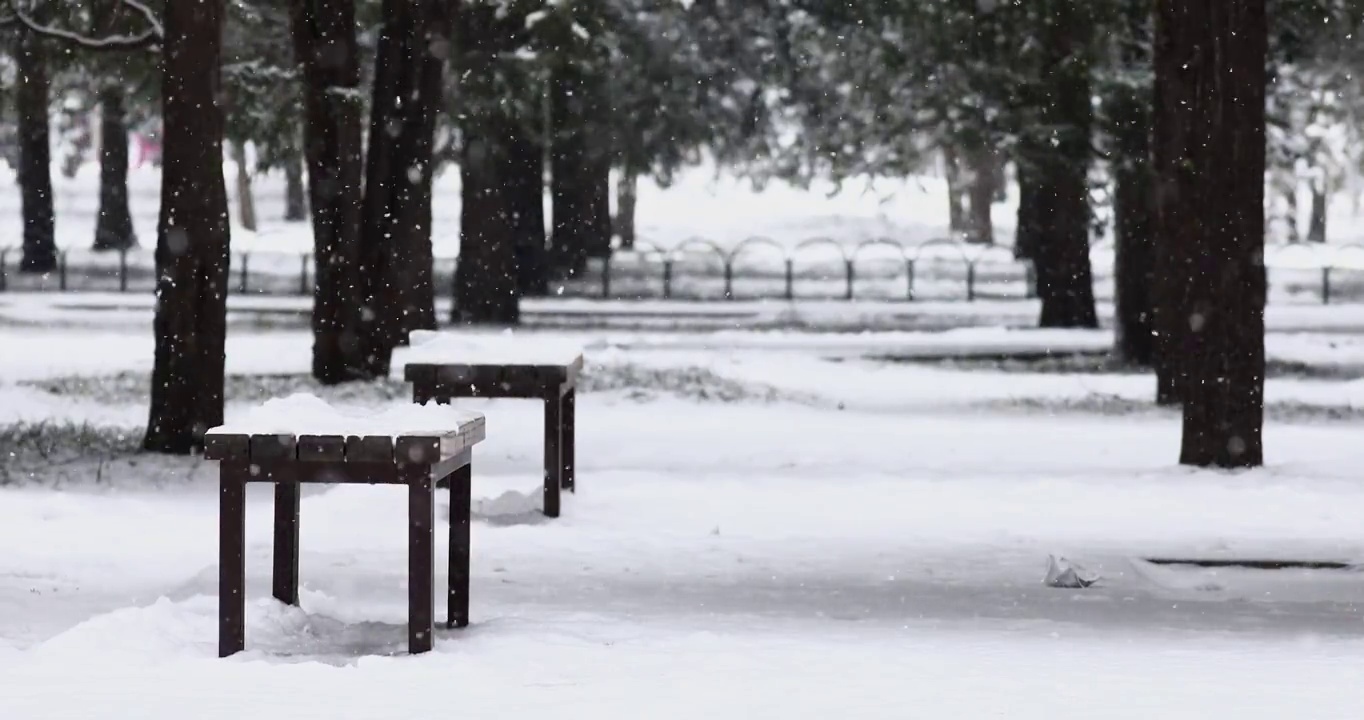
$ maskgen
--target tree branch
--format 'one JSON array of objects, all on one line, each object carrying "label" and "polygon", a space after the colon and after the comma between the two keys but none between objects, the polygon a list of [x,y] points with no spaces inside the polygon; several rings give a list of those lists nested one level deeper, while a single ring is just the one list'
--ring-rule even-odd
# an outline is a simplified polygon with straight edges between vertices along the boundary
[{"label": "tree branch", "polygon": [[148,23],[147,29],[136,35],[112,35],[95,38],[71,31],[39,23],[21,7],[19,0],[8,0],[8,7],[12,14],[12,19],[29,31],[37,35],[70,43],[87,50],[100,51],[121,51],[143,49],[159,44],[163,38],[163,30],[153,11],[139,0],[119,0],[119,2],[130,7],[144,17]]}]

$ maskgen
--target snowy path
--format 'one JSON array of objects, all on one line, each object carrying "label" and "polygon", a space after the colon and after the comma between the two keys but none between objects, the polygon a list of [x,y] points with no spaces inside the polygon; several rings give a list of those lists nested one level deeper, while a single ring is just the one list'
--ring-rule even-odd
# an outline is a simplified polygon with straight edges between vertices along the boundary
[{"label": "snowy path", "polygon": [[[405,641],[405,499],[391,488],[339,487],[308,493],[302,505],[303,610],[276,607],[268,598],[268,492],[251,489],[248,654],[216,661],[216,491],[207,464],[121,459],[101,468],[103,479],[56,492],[38,486],[0,491],[0,718],[79,717],[280,717],[381,718],[449,712],[465,717],[668,717],[1355,718],[1364,696],[1352,674],[1364,658],[1364,574],[1336,571],[1196,571],[1157,568],[1134,559],[1150,553],[1364,560],[1364,487],[1357,481],[1359,422],[1342,420],[1269,426],[1269,468],[1243,474],[1197,473],[1172,467],[1179,427],[1173,416],[1030,412],[1020,398],[1057,398],[1094,391],[1145,396],[1143,378],[974,372],[823,359],[826,347],[734,342],[732,350],[669,344],[662,335],[594,337],[602,362],[683,373],[701,366],[739,385],[776,387],[779,399],[714,400],[641,387],[583,393],[579,400],[580,494],[567,500],[563,519],[547,523],[536,514],[539,413],[533,402],[485,401],[490,440],[476,453],[472,628],[442,633],[431,656],[390,657]],[[22,330],[24,353],[0,353],[0,420],[86,419],[136,429],[146,418],[142,404],[52,396],[17,380],[145,369],[145,338],[110,332],[97,338]],[[296,372],[307,366],[306,336],[281,332],[235,335],[229,361],[235,372]],[[1281,398],[1349,408],[1359,395],[1354,382],[1285,380],[1270,384]],[[1088,590],[1052,590],[1040,584],[1048,553],[1065,554],[1104,578]],[[1352,364],[1354,344],[1313,345],[1316,361]],[[15,347],[20,331],[5,330],[0,347]]]}]

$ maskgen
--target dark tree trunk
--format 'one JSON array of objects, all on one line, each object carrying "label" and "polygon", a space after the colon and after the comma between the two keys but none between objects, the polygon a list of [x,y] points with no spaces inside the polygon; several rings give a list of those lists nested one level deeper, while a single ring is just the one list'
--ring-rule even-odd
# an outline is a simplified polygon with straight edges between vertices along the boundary
[{"label": "dark tree trunk", "polygon": [[308,190],[314,238],[315,282],[312,328],[314,334],[312,373],[321,383],[332,384],[368,377],[361,340],[360,209],[362,202],[362,104],[358,98],[360,79],[354,0],[291,0],[291,25],[296,58],[303,70],[305,109],[304,153],[308,164]]},{"label": "dark tree trunk", "polygon": [[[1152,367],[1156,356],[1153,299],[1155,276],[1154,227],[1156,218],[1154,170],[1151,153],[1151,100],[1149,88],[1132,85],[1120,85],[1113,88],[1106,102],[1114,156],[1113,160],[1115,252],[1115,347],[1118,357],[1129,363]],[[1150,67],[1149,37],[1150,7],[1146,0],[1128,3],[1127,34],[1121,55],[1125,67],[1134,68]]]},{"label": "dark tree trunk", "polygon": [[1033,257],[1041,306],[1040,327],[1098,327],[1089,251],[1088,169],[1091,157],[1092,111],[1087,47],[1088,21],[1079,0],[1053,0],[1042,7],[1051,10],[1043,20],[1041,98],[1046,98],[1037,109],[1041,127],[1054,129],[1048,138],[1033,134],[1021,148],[1029,165],[1029,177],[1036,185],[1033,210],[1040,236]]},{"label": "dark tree trunk", "polygon": [[1263,264],[1264,233],[1265,111],[1267,32],[1265,0],[1226,0],[1214,4],[1163,0],[1158,3],[1156,82],[1165,103],[1156,145],[1168,149],[1161,159],[1161,254],[1178,249],[1187,271],[1161,278],[1168,285],[1177,285],[1161,297],[1176,300],[1170,319],[1184,324],[1177,362],[1184,417],[1180,463],[1200,466],[1245,467],[1262,465],[1265,272]]},{"label": "dark tree trunk", "polygon": [[1290,177],[1283,187],[1283,196],[1287,209],[1284,217],[1285,221],[1287,238],[1289,243],[1297,243],[1301,241],[1301,236],[1299,231],[1298,214],[1297,177]]},{"label": "dark tree trunk", "polygon": [[617,208],[614,224],[614,229],[619,237],[622,249],[633,249],[636,241],[636,227],[635,223],[637,198],[638,176],[632,169],[623,169],[617,182]]},{"label": "dark tree trunk", "polygon": [[289,222],[300,222],[308,218],[304,179],[303,160],[300,154],[293,154],[285,161],[284,168],[286,183],[284,221]]},{"label": "dark tree trunk", "polygon": [[121,86],[109,85],[100,92],[101,116],[100,192],[100,203],[94,242],[94,250],[126,250],[136,246],[137,240],[130,215],[128,184],[128,133],[125,119],[124,90]]},{"label": "dark tree trunk", "polygon": [[949,234],[955,240],[965,231],[966,223],[965,203],[963,201],[964,192],[961,168],[961,160],[955,148],[949,145],[944,150],[945,181],[947,186],[949,218]]},{"label": "dark tree trunk", "polygon": [[966,218],[966,235],[968,242],[983,244],[994,244],[992,205],[996,194],[997,162],[996,150],[985,145],[981,145],[972,149],[968,156],[970,175],[970,182],[967,189],[969,211]]},{"label": "dark tree trunk", "polygon": [[[462,197],[460,262],[458,270],[454,321],[458,323],[510,325],[519,322],[519,292],[524,268],[518,268],[518,255],[528,251],[536,220],[529,207],[533,184],[528,176],[532,168],[541,168],[541,162],[529,157],[539,152],[496,105],[495,58],[509,36],[508,20],[499,20],[493,7],[463,5],[456,19],[456,41],[461,51],[460,94],[471,99],[471,108],[465,119],[465,139],[461,161]],[[543,220],[541,216],[539,235],[543,238]],[[535,200],[543,205],[542,195]]]},{"label": "dark tree trunk", "polygon": [[585,268],[589,257],[599,257],[609,253],[610,241],[609,197],[610,193],[609,174],[611,152],[604,135],[593,121],[595,114],[602,111],[598,106],[597,79],[586,77],[576,64],[562,62],[552,74],[550,99],[551,131],[552,260],[560,270],[572,276]]},{"label": "dark tree trunk", "polygon": [[19,164],[17,176],[21,191],[22,217],[23,221],[21,271],[38,273],[55,271],[57,265],[57,250],[55,242],[55,217],[51,171],[49,120],[49,94],[50,86],[44,45],[38,37],[28,32],[21,32],[16,48],[17,72],[16,111],[18,118]]},{"label": "dark tree trunk", "polygon": [[1021,156],[1015,173],[1019,191],[1019,201],[1017,209],[1014,252],[1015,258],[1022,260],[1035,260],[1040,239],[1039,192],[1034,180],[1034,174],[1025,167],[1025,161]]},{"label": "dark tree trunk", "polygon": [[203,432],[222,423],[229,245],[228,205],[222,167],[223,114],[218,105],[222,29],[225,15],[224,0],[205,0],[193,3],[167,2],[164,13],[163,106],[164,132],[161,207],[156,254],[158,303],[154,323],[156,339],[149,422],[144,445],[148,451],[185,454],[201,445]]},{"label": "dark tree trunk", "polygon": [[363,344],[366,367],[372,377],[388,376],[393,349],[406,342],[408,330],[434,324],[434,296],[430,272],[431,244],[430,223],[435,115],[440,105],[444,58],[449,47],[444,3],[436,0],[385,0],[376,60],[363,205],[360,278],[363,284]]},{"label": "dark tree trunk", "polygon": [[516,225],[509,203],[512,199],[505,181],[510,165],[505,155],[506,149],[490,133],[468,138],[461,167],[463,206],[461,220],[461,250],[457,291],[455,322],[467,324],[490,324],[507,325],[519,322],[516,253],[517,246]]},{"label": "dark tree trunk", "polygon": [[507,150],[510,155],[510,173],[505,184],[516,246],[516,273],[520,293],[524,296],[543,296],[548,292],[549,274],[546,240],[544,202],[544,155],[542,146],[522,132],[516,132],[509,138]]},{"label": "dark tree trunk", "polygon": [[1326,215],[1327,207],[1327,196],[1320,181],[1314,181],[1312,185],[1311,210],[1307,240],[1310,242],[1321,243],[1326,243],[1327,221]]},{"label": "dark tree trunk", "polygon": [[231,145],[231,152],[233,161],[236,168],[236,192],[238,203],[239,221],[243,229],[253,232],[257,230],[257,223],[252,186],[251,176],[247,164],[245,141],[233,141]]}]

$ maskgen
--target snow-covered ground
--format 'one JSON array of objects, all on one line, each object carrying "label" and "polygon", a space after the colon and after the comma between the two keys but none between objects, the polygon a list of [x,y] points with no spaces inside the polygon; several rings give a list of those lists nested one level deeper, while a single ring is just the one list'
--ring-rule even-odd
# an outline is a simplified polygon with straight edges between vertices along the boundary
[{"label": "snow-covered ground", "polygon": [[[269,600],[269,490],[253,487],[249,496],[247,654],[219,661],[216,656],[216,491],[212,463],[131,455],[144,423],[151,338],[144,308],[102,313],[29,301],[0,324],[0,444],[0,598],[0,718],[381,718],[414,716],[616,718],[1358,718],[1364,698],[1352,671],[1364,660],[1364,574],[1347,570],[1197,570],[1147,564],[1143,556],[1364,560],[1364,488],[1358,481],[1364,358],[1358,308],[1272,308],[1266,468],[1237,474],[1177,468],[1178,417],[1150,406],[1151,379],[1122,371],[1066,372],[1063,367],[900,362],[909,355],[1096,350],[1109,344],[1105,334],[968,328],[944,332],[809,333],[796,330],[546,330],[517,332],[510,342],[582,343],[589,361],[578,405],[578,491],[555,522],[538,516],[540,413],[535,403],[510,400],[464,402],[487,414],[488,440],[475,451],[472,627],[439,633],[433,654],[405,657],[405,497],[390,487],[309,487],[302,506],[302,609],[283,608]],[[269,395],[306,389],[341,407],[377,407],[406,402],[402,382],[325,390],[304,381],[311,341],[304,330],[235,324],[229,339],[229,421]],[[1043,586],[1049,555],[1064,556],[1101,578],[1087,590]],[[469,331],[471,348],[510,340]]]}]

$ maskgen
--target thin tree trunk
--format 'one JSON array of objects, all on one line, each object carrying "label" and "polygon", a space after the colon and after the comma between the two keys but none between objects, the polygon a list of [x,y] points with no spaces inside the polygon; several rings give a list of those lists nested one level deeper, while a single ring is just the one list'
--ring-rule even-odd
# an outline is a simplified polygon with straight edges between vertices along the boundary
[{"label": "thin tree trunk", "polygon": [[202,444],[203,432],[222,423],[229,244],[228,205],[222,169],[223,115],[218,103],[224,0],[205,0],[193,3],[167,2],[164,12],[163,77],[162,93],[164,126],[163,175],[156,255],[158,303],[154,321],[155,347],[149,420],[144,446],[148,451],[187,454]]},{"label": "thin tree trunk", "polygon": [[304,179],[303,160],[300,154],[295,153],[285,160],[284,171],[286,181],[284,221],[289,222],[299,222],[307,219],[308,215]]},{"label": "thin tree trunk", "polygon": [[614,229],[619,237],[622,249],[633,249],[636,241],[636,212],[638,176],[633,170],[626,168],[620,174],[617,185],[617,209],[615,217]]},{"label": "thin tree trunk", "polygon": [[1039,225],[1038,203],[1040,198],[1038,189],[1034,181],[1034,174],[1025,167],[1026,160],[1020,157],[1016,171],[1016,178],[1019,190],[1019,202],[1017,207],[1014,252],[1015,258],[1021,260],[1035,260],[1040,242],[1041,231]]},{"label": "thin tree trunk", "polygon": [[[467,117],[461,164],[462,196],[460,263],[458,267],[454,321],[458,323],[511,325],[519,322],[519,291],[532,280],[521,276],[527,267],[518,268],[518,256],[530,253],[536,235],[543,242],[543,218],[536,219],[531,205],[532,186],[539,187],[530,174],[540,167],[539,150],[520,133],[512,120],[488,102],[496,92],[494,60],[506,41],[510,20],[498,18],[494,8],[464,5],[456,19],[456,38],[464,64],[460,69],[460,94],[481,100]],[[542,195],[537,191],[535,201],[543,205]],[[538,233],[532,225],[540,223]]]},{"label": "thin tree trunk", "polygon": [[1311,210],[1308,233],[1308,242],[1325,243],[1327,230],[1327,196],[1321,180],[1315,180],[1312,184]]},{"label": "thin tree trunk", "polygon": [[326,385],[369,377],[361,341],[360,210],[362,203],[362,105],[359,94],[360,76],[354,0],[291,0],[291,25],[296,58],[303,70],[306,122],[304,128],[304,151],[308,165],[308,191],[314,239],[315,272],[312,375]]},{"label": "thin tree trunk", "polygon": [[125,118],[124,100],[125,92],[121,86],[110,84],[100,91],[101,119],[100,188],[100,203],[93,248],[97,250],[124,250],[137,246],[137,241],[130,214],[128,186],[128,134]]},{"label": "thin tree trunk", "polygon": [[1044,102],[1038,110],[1042,127],[1055,128],[1048,138],[1033,136],[1022,149],[1030,161],[1030,178],[1036,182],[1035,217],[1040,233],[1034,257],[1038,295],[1041,302],[1040,327],[1098,327],[1089,254],[1088,168],[1090,161],[1092,114],[1089,69],[1085,36],[1090,30],[1079,0],[1055,0],[1043,6],[1052,10],[1044,20],[1043,51]]},{"label": "thin tree trunk", "polygon": [[[1115,350],[1120,359],[1136,365],[1153,366],[1156,358],[1153,298],[1155,274],[1154,227],[1156,221],[1155,182],[1151,145],[1151,99],[1148,89],[1130,85],[1114,87],[1107,101],[1109,128],[1113,143],[1115,259]],[[1127,30],[1121,57],[1125,67],[1134,68],[1150,67],[1149,38],[1150,5],[1146,0],[1127,3]]]},{"label": "thin tree trunk", "polygon": [[544,204],[544,154],[542,146],[530,138],[527,133],[508,123],[508,127],[514,131],[508,142],[507,150],[510,154],[510,175],[505,183],[516,246],[516,273],[520,293],[524,296],[542,296],[548,292],[549,274],[550,269],[547,255]]},{"label": "thin tree trunk", "polygon": [[1289,243],[1301,243],[1301,234],[1299,230],[1298,211],[1297,177],[1291,177],[1283,186],[1283,198],[1286,205],[1285,220],[1287,239]]},{"label": "thin tree trunk", "polygon": [[21,32],[17,46],[17,72],[16,113],[18,117],[19,169],[17,174],[20,187],[23,223],[21,271],[38,273],[55,271],[57,265],[57,250],[55,242],[55,217],[51,171],[49,116],[49,81],[45,49],[41,40],[29,32]]},{"label": "thin tree trunk", "polygon": [[439,105],[443,58],[449,47],[444,4],[436,0],[384,0],[383,25],[378,44],[371,111],[362,222],[360,277],[363,283],[363,344],[368,373],[375,378],[388,376],[393,349],[406,342],[408,330],[434,322],[434,298],[429,265],[423,273],[422,266],[431,256],[430,213],[435,117]]},{"label": "thin tree trunk", "polygon": [[555,68],[551,82],[551,134],[552,260],[558,268],[570,275],[581,272],[586,266],[588,258],[609,252],[610,243],[609,214],[609,175],[610,149],[605,146],[605,139],[592,121],[594,111],[598,112],[594,78],[584,77],[581,68],[565,61]]},{"label": "thin tree trunk", "polygon": [[1265,272],[1263,264],[1267,26],[1265,0],[1226,0],[1216,3],[1189,3],[1178,0],[1159,0],[1157,28],[1157,86],[1169,89],[1165,100],[1193,99],[1166,106],[1157,142],[1171,150],[1162,160],[1162,255],[1182,245],[1188,271],[1161,279],[1184,286],[1172,296],[1184,299],[1174,312],[1185,325],[1179,367],[1186,375],[1178,384],[1185,411],[1180,463],[1201,466],[1246,467],[1262,465]]},{"label": "thin tree trunk", "polygon": [[236,191],[238,203],[239,222],[244,229],[253,232],[257,230],[257,222],[253,196],[251,176],[247,163],[245,141],[233,141],[231,145],[231,151],[234,164],[236,168]]},{"label": "thin tree trunk", "polygon": [[970,181],[967,188],[967,194],[969,210],[966,219],[966,237],[969,242],[981,244],[994,244],[992,206],[996,193],[996,150],[983,144],[972,149],[968,156]]},{"label": "thin tree trunk", "polygon": [[945,173],[948,197],[949,223],[949,232],[952,238],[959,238],[965,230],[966,224],[966,214],[963,199],[964,194],[961,167],[961,160],[954,146],[948,145],[943,150]]}]

